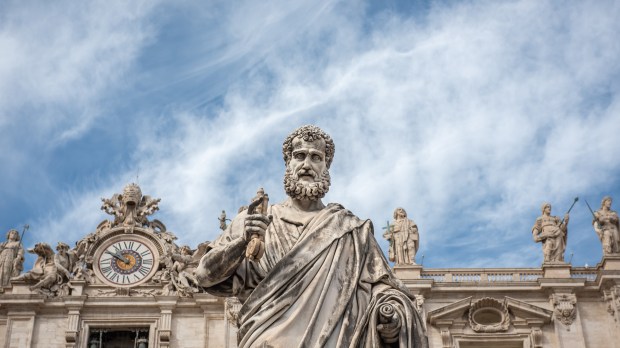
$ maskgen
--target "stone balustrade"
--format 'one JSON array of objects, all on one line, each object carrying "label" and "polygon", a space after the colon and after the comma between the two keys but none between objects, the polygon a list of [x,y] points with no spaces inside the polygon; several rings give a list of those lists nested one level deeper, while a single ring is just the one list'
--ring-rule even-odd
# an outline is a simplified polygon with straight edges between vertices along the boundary
[{"label": "stone balustrade", "polygon": [[[518,282],[534,282],[538,279],[543,277],[543,270],[538,268],[506,269],[492,269],[484,268],[482,269],[422,269],[420,276],[423,279],[429,279],[438,282],[457,282],[461,283],[468,282],[487,282],[491,283]],[[571,278],[582,278],[588,281],[595,281],[597,277],[597,270],[593,268],[579,267],[575,267],[570,270]]]}]

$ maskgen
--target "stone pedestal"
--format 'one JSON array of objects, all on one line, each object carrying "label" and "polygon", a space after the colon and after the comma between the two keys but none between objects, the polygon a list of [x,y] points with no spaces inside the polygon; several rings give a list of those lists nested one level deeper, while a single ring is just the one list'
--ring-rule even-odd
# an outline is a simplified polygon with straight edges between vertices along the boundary
[{"label": "stone pedestal", "polygon": [[71,289],[71,295],[74,296],[80,296],[84,294],[84,288],[86,284],[86,281],[82,280],[72,280],[68,282]]},{"label": "stone pedestal", "polygon": [[601,263],[601,268],[606,271],[611,270],[620,270],[620,254],[613,254],[611,255],[604,255],[602,260]]},{"label": "stone pedestal", "polygon": [[11,289],[7,291],[8,293],[15,294],[32,294],[32,293],[29,288],[30,284],[29,284],[24,281],[11,281]]},{"label": "stone pedestal", "polygon": [[420,279],[421,275],[422,265],[396,265],[392,268],[397,278],[404,279]]},{"label": "stone pedestal", "polygon": [[543,277],[546,278],[558,279],[561,278],[571,278],[571,265],[566,263],[545,263],[542,265],[543,273]]}]

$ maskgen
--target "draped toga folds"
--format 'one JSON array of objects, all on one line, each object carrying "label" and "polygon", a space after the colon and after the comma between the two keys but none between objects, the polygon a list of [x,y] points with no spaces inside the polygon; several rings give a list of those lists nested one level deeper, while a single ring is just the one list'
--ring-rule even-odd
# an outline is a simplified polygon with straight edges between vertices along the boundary
[{"label": "draped toga folds", "polygon": [[[394,277],[373,235],[372,223],[358,218],[338,204],[330,204],[308,221],[292,221],[281,215],[285,208],[281,205],[270,206],[269,213],[274,217],[265,234],[265,255],[257,264],[241,256],[216,270],[207,270],[207,278],[212,285],[206,291],[219,296],[237,296],[243,304],[239,314],[238,347],[381,347],[381,340],[377,331],[379,305],[386,303],[392,304],[401,318],[400,347],[429,347],[420,318],[414,307],[411,296],[401,281]],[[238,243],[244,234],[244,220],[246,213],[242,212],[212,245],[212,249],[201,259],[201,267],[205,267],[205,258],[221,258],[226,259],[226,255],[240,255],[238,248],[245,248],[245,243]]]}]

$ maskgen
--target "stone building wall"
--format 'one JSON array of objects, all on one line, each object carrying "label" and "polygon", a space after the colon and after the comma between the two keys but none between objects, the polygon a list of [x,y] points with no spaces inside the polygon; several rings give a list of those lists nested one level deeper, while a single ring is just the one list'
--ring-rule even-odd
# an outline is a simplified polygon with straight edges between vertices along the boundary
[{"label": "stone building wall", "polygon": [[[537,269],[424,269],[419,266],[397,266],[394,271],[406,284],[414,295],[423,296],[421,310],[425,320],[431,348],[514,347],[601,347],[620,348],[620,327],[615,317],[619,300],[610,295],[620,282],[620,258],[607,257],[596,268],[546,267]],[[17,282],[0,294],[0,347],[20,348],[29,347],[87,347],[88,332],[94,329],[148,327],[149,347],[193,348],[212,347],[235,347],[235,313],[240,307],[233,302],[200,293],[190,297],[152,295],[153,285],[143,286],[130,291],[116,293],[114,289],[75,282],[73,294],[60,298],[46,298],[42,295],[30,293],[26,284]],[[491,320],[480,325],[472,315],[481,310],[482,322],[505,310],[508,315],[507,323]],[[562,305],[566,313],[557,312]]]}]

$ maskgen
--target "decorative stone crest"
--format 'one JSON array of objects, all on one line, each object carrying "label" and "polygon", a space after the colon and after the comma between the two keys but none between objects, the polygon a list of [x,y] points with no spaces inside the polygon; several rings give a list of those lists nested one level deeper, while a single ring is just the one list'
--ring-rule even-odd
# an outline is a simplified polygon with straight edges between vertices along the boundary
[{"label": "decorative stone crest", "polygon": [[143,196],[140,187],[134,183],[126,185],[122,194],[114,194],[110,199],[102,198],[103,203],[101,209],[110,215],[114,215],[114,220],[110,222],[107,226],[101,226],[110,228],[118,226],[125,226],[131,229],[133,227],[152,227],[151,225],[156,222],[161,223],[156,220],[152,223],[146,218],[159,210],[158,204],[160,199],[155,199],[147,195]]},{"label": "decorative stone crest", "polygon": [[617,285],[612,287],[612,288],[608,290],[604,290],[603,300],[607,303],[607,310],[614,318],[617,324],[620,324],[620,286]]},{"label": "decorative stone crest", "polygon": [[576,317],[576,308],[575,306],[577,301],[575,294],[554,294],[551,296],[551,300],[554,310],[554,318],[559,321],[563,324],[568,327],[572,324]]},{"label": "decorative stone crest", "polygon": [[495,299],[488,297],[486,297],[471,303],[468,317],[471,328],[476,332],[483,332],[487,333],[504,331],[508,330],[511,322],[508,310],[505,301],[501,302]]}]

